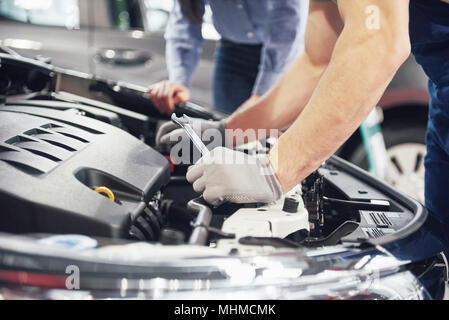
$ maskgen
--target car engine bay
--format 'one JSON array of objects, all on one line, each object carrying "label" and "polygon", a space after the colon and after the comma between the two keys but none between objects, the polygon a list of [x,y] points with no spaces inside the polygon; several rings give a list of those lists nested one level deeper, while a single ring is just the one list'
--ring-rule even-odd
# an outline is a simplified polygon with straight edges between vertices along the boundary
[{"label": "car engine bay", "polygon": [[[167,119],[151,110],[149,100],[140,92],[131,86],[59,70],[37,61],[0,54],[0,93],[2,97],[0,110],[0,199],[2,206],[0,217],[0,231],[43,238],[55,234],[79,234],[100,239],[105,243],[125,240],[150,242],[165,245],[181,245],[188,244],[216,248],[229,254],[258,252],[280,248],[321,247],[345,243],[355,245],[386,241],[411,225],[416,218],[416,204],[405,201],[403,196],[391,189],[387,194],[378,190],[382,183],[341,159],[333,157],[278,201],[270,204],[252,204],[242,205],[227,203],[219,207],[209,206],[185,179],[186,165],[175,165],[167,160],[168,156],[154,149],[154,137],[156,128]],[[243,153],[267,152],[274,142],[272,138],[239,147]],[[177,112],[208,118],[217,117],[205,109],[186,106]]]}]

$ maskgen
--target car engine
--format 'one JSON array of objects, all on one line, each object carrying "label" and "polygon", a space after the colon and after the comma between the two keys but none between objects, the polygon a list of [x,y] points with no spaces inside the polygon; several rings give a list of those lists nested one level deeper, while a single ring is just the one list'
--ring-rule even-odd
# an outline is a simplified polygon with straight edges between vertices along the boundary
[{"label": "car engine", "polygon": [[[0,93],[2,97],[0,110],[0,199],[2,206],[0,217],[0,231],[44,237],[53,234],[79,234],[111,241],[127,240],[152,242],[168,245],[193,244],[218,248],[227,252],[261,250],[277,248],[318,247],[333,245],[344,242],[357,244],[383,239],[407,226],[414,218],[414,204],[405,205],[402,196],[392,191],[388,195],[377,191],[382,182],[366,182],[361,171],[337,158],[332,158],[276,203],[239,205],[228,203],[218,207],[213,207],[204,202],[185,179],[186,166],[169,163],[168,156],[154,149],[154,137],[157,127],[168,119],[156,113],[144,91],[129,85],[95,78],[91,76],[61,70],[39,61],[0,54]],[[212,119],[220,116],[191,104],[177,107],[176,112]],[[275,141],[268,139],[239,147],[241,151],[248,153],[266,152]]]},{"label": "car engine", "polygon": [[157,200],[159,189],[169,181],[169,170],[167,160],[154,150],[122,130],[78,114],[75,105],[65,111],[53,110],[40,106],[41,101],[31,102],[3,107],[0,112],[0,170],[3,183],[0,189],[0,200],[4,206],[0,218],[0,230],[18,233],[75,233],[107,237],[126,237],[130,235],[140,240],[155,240],[159,230],[160,216]]}]

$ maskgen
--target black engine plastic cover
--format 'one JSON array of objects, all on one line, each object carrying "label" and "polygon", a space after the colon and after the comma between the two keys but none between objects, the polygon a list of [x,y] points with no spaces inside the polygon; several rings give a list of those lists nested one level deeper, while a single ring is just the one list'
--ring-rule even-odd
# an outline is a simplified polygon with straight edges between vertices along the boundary
[{"label": "black engine plastic cover", "polygon": [[[169,179],[169,168],[167,160],[157,152],[133,136],[118,128],[78,114],[73,110],[59,111],[46,108],[15,105],[11,106],[0,106],[0,231],[19,233],[74,233],[117,238],[127,238],[133,218],[143,210],[154,195]],[[117,200],[113,201],[93,189],[104,186],[113,191]]]}]

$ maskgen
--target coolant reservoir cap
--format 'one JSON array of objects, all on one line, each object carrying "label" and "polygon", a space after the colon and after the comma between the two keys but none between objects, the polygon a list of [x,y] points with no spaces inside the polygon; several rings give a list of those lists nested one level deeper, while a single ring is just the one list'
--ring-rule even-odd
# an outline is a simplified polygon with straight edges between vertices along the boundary
[{"label": "coolant reservoir cap", "polygon": [[299,200],[297,196],[289,195],[291,196],[286,196],[285,201],[284,199],[283,209],[281,209],[285,212],[292,213],[296,213],[298,208],[299,202]]}]

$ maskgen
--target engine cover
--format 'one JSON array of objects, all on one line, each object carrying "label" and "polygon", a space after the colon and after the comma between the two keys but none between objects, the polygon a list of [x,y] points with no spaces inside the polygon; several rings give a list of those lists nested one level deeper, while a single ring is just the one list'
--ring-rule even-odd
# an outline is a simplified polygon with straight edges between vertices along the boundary
[{"label": "engine cover", "polygon": [[[19,105],[10,106],[0,106],[0,231],[19,233],[74,233],[117,238],[127,237],[134,217],[144,210],[154,195],[169,179],[169,166],[165,158],[157,152],[136,138],[121,129],[93,119],[77,114],[76,110],[59,111],[41,107],[23,106]],[[108,187],[116,198],[113,202],[103,194],[93,191],[98,187]]]}]

